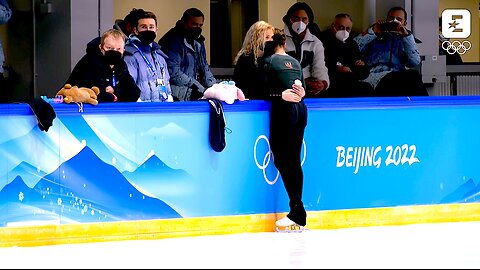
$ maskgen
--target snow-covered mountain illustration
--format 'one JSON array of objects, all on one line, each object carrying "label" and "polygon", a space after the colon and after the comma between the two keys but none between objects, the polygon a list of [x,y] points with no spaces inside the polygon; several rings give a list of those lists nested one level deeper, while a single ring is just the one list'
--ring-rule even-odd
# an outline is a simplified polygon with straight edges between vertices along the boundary
[{"label": "snow-covered mountain illustration", "polygon": [[[104,161],[115,166],[122,172],[126,168],[134,169],[139,165],[121,154],[111,149],[99,138],[81,115],[78,116],[70,116],[63,122],[59,119],[55,119],[54,126],[47,132],[41,131],[37,125],[33,126],[30,131],[23,135],[0,144],[0,156],[6,157],[4,166],[0,166],[0,177],[6,175],[9,169],[13,168],[24,162],[32,165],[39,170],[49,173],[56,169],[59,164],[69,159],[75,155],[86,145],[95,152],[98,157]],[[24,178],[24,180],[31,187],[30,179]],[[13,181],[10,177],[0,188],[8,182]]]},{"label": "snow-covered mountain illustration", "polygon": [[[98,157],[104,161],[116,167],[121,171],[125,170],[125,168],[134,169],[139,165],[113,149],[110,147],[106,139],[99,138],[98,134],[94,130],[85,119],[82,115],[73,116],[69,115],[67,118],[60,117],[59,120],[63,120],[62,123],[72,136],[83,145],[88,145],[89,148],[93,150]],[[69,145],[67,141],[65,145]]]},{"label": "snow-covered mountain illustration", "polygon": [[[191,177],[184,170],[171,168],[167,165],[154,154],[147,158],[145,162],[138,167],[135,171],[131,172],[126,171],[123,174],[129,181],[139,188],[148,191],[148,193],[160,198],[166,196],[188,191],[188,187],[181,188],[184,184],[188,184]],[[171,189],[175,187],[176,192]]]},{"label": "snow-covered mountain illustration", "polygon": [[0,224],[6,224],[14,221],[18,222],[18,219],[31,220],[39,219],[41,215],[53,216],[64,221],[73,222],[90,222],[124,220],[139,220],[154,219],[177,218],[182,216],[159,198],[153,198],[142,193],[133,186],[115,167],[104,162],[88,147],[84,147],[76,156],[61,164],[59,168],[41,178],[33,188],[29,188],[20,176],[0,190],[0,206],[3,213],[8,207],[12,207],[15,203],[15,212],[20,208],[24,209],[19,218],[20,212],[13,216],[0,217]]}]

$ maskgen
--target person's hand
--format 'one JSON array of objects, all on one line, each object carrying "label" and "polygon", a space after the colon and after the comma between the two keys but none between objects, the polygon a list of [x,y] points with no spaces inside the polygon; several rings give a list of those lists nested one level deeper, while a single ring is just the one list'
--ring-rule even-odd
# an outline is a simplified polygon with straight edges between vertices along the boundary
[{"label": "person's hand", "polygon": [[108,93],[113,94],[114,94],[115,91],[113,87],[111,86],[107,86],[105,91]]},{"label": "person's hand", "polygon": [[306,88],[307,92],[311,95],[314,96],[319,94],[320,92],[324,90],[326,85],[321,81],[315,78],[311,77],[310,77],[306,79],[305,78]]},{"label": "person's hand", "polygon": [[341,65],[337,65],[337,71],[340,73],[349,73],[353,71],[349,68],[349,67]]},{"label": "person's hand", "polygon": [[396,27],[394,31],[391,32],[397,35],[407,36],[409,34],[407,30],[404,26],[404,25],[397,21],[394,21],[389,23],[395,23],[396,25]]},{"label": "person's hand", "polygon": [[361,60],[357,60],[354,64],[356,66],[365,66],[365,62]]},{"label": "person's hand", "polygon": [[114,93],[109,93],[112,95],[113,101],[113,102],[117,102],[118,98]]},{"label": "person's hand", "polygon": [[174,102],[173,96],[172,95],[168,95],[167,100],[165,101],[170,102]]},{"label": "person's hand", "polygon": [[303,99],[294,91],[296,90],[291,89],[287,89],[282,92],[282,99],[288,102],[297,103],[301,101]]},{"label": "person's hand", "polygon": [[376,35],[386,32],[392,33],[392,34],[405,36],[409,34],[409,33],[403,24],[397,21],[378,20],[373,26],[373,30]]},{"label": "person's hand", "polygon": [[304,97],[306,93],[305,94],[305,90],[301,85],[293,84],[292,87],[292,91],[297,94],[300,98],[303,98]]},{"label": "person's hand", "polygon": [[386,23],[388,21],[384,20],[378,20],[373,26],[372,28],[374,33],[377,34],[377,35],[382,33],[383,31],[383,30],[381,25]]},{"label": "person's hand", "polygon": [[409,34],[408,30],[407,30],[403,24],[399,23],[399,27],[397,27],[397,31],[398,31],[400,35],[404,36],[408,36]]}]

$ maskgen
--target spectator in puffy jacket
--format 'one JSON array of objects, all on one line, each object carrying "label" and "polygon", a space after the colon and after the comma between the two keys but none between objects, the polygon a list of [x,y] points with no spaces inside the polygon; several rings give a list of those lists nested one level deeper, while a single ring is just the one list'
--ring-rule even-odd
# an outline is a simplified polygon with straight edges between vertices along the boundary
[{"label": "spectator in puffy jacket", "polygon": [[170,81],[172,89],[172,94],[175,100],[184,101],[196,100],[202,97],[205,90],[215,84],[216,80],[209,67],[206,57],[206,51],[204,42],[205,38],[201,34],[204,21],[204,14],[199,10],[195,8],[190,8],[185,11],[181,19],[176,23],[175,27],[169,30],[159,41],[161,48],[168,56],[167,60],[168,68],[170,75]]},{"label": "spectator in puffy jacket", "polygon": [[418,70],[411,69],[421,64],[421,58],[413,34],[406,28],[407,22],[407,12],[401,7],[393,7],[388,11],[386,20],[379,20],[365,31],[359,35],[354,39],[357,43],[364,57],[366,64],[371,67],[370,75],[364,80],[374,86],[374,96],[429,96]]},{"label": "spectator in puffy jacket", "polygon": [[172,92],[170,84],[170,78],[166,60],[166,56],[158,44],[154,41],[157,34],[157,19],[155,14],[148,11],[144,11],[140,9],[135,11],[137,20],[133,26],[134,33],[130,35],[126,45],[125,60],[131,75],[141,91],[140,97],[139,101],[156,102],[173,102]]}]

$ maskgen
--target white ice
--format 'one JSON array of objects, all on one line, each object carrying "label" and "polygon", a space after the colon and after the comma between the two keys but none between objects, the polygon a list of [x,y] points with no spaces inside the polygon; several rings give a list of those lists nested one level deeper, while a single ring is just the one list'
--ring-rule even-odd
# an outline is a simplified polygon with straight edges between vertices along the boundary
[{"label": "white ice", "polygon": [[0,268],[7,269],[33,268],[38,269],[107,269],[129,269],[136,268],[153,269],[166,268],[227,269],[238,268],[261,269],[281,268],[285,269],[316,268],[397,269],[401,268],[406,269],[443,269],[480,269],[480,221],[476,222],[463,222],[367,227],[327,230],[311,230],[300,233],[248,233],[149,240],[124,241],[32,247],[18,247],[0,248]]}]

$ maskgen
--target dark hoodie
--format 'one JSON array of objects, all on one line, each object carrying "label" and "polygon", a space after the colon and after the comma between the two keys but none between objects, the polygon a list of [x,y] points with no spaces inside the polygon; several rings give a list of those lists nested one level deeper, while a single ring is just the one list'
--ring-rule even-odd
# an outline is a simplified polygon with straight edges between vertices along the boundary
[{"label": "dark hoodie", "polygon": [[174,28],[170,29],[158,42],[162,50],[168,56],[167,61],[172,91],[172,96],[177,100],[182,101],[195,100],[203,95],[203,92],[214,84],[216,80],[211,71],[207,62],[205,45],[203,36],[193,40],[189,43],[185,42],[186,34],[181,20],[179,20]]},{"label": "dark hoodie", "polygon": [[[176,38],[182,37],[182,38],[186,36],[186,31],[181,20],[178,20],[175,25],[176,26],[172,28],[159,39],[158,43],[161,47],[164,52],[170,50],[169,45],[173,43]],[[205,39],[204,35],[200,35],[200,37],[196,40],[200,43],[204,43]]]},{"label": "dark hoodie", "polygon": [[87,43],[86,54],[79,61],[74,68],[66,83],[74,86],[92,88],[90,87],[96,86],[100,89],[100,93],[96,99],[100,102],[111,102],[115,101],[113,95],[106,92],[106,86],[112,86],[112,75],[115,74],[116,85],[114,88],[115,92],[114,93],[117,98],[116,102],[133,102],[137,101],[140,95],[140,90],[131,76],[123,59],[116,64],[113,69],[110,68],[99,48],[100,38],[98,37]]}]

